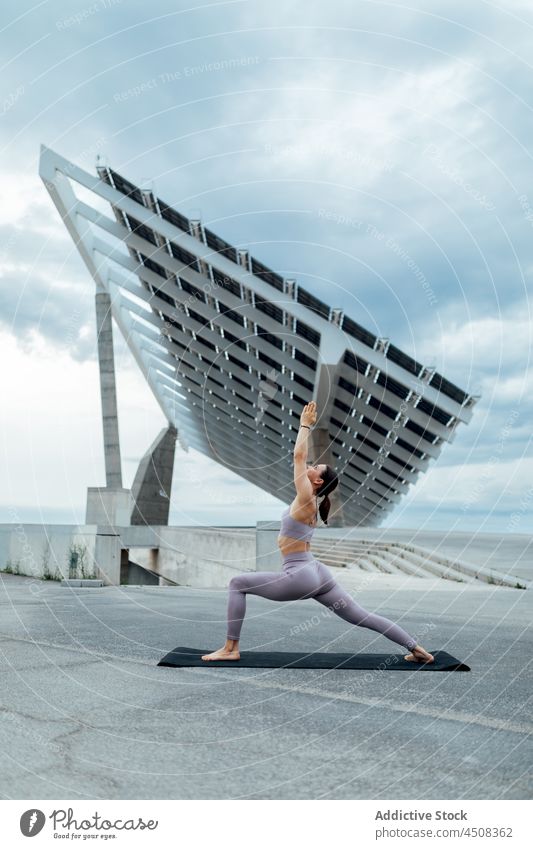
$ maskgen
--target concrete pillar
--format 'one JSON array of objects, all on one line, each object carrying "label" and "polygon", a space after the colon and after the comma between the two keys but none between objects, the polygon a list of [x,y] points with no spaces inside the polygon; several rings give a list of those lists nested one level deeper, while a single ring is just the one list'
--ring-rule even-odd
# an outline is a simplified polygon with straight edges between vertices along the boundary
[{"label": "concrete pillar", "polygon": [[86,525],[108,526],[112,528],[129,526],[133,504],[131,491],[124,488],[113,488],[108,487],[91,487],[87,488]]},{"label": "concrete pillar", "polygon": [[[315,427],[310,431],[311,441],[308,453],[308,456],[314,463],[330,465],[337,473],[340,481],[340,474],[335,465],[335,459],[332,454],[331,441],[327,428]],[[337,487],[329,496],[331,503],[331,507],[328,519],[328,524],[332,527],[344,527],[344,519],[342,503],[340,497],[340,482]]]},{"label": "concrete pillar", "polygon": [[162,429],[141,460],[132,485],[132,494],[134,501],[134,505],[131,515],[131,525],[168,525],[169,512],[177,430],[173,425],[169,424],[167,428]]},{"label": "concrete pillar", "polygon": [[110,296],[105,292],[97,292],[95,297],[97,337],[102,411],[106,481],[107,487],[118,489],[122,489],[122,481],[117,406],[114,357],[113,348],[111,302]]}]

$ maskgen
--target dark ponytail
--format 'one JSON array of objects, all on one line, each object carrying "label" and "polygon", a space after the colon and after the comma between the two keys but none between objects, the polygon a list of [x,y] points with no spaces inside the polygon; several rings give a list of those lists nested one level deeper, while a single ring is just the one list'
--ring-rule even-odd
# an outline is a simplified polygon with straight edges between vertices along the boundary
[{"label": "dark ponytail", "polygon": [[321,519],[327,524],[327,518],[331,507],[331,503],[328,494],[334,491],[338,484],[338,478],[335,472],[331,466],[326,465],[326,470],[322,477],[324,482],[321,487],[317,492],[317,496],[324,496],[322,501],[319,506],[319,511]]}]

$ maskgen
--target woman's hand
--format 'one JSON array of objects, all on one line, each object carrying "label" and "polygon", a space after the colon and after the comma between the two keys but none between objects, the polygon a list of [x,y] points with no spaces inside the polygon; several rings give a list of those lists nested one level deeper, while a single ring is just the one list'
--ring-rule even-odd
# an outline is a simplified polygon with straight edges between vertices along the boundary
[{"label": "woman's hand", "polygon": [[300,421],[301,425],[310,426],[314,425],[316,421],[317,417],[316,406],[316,402],[312,401],[305,406],[301,414]]}]

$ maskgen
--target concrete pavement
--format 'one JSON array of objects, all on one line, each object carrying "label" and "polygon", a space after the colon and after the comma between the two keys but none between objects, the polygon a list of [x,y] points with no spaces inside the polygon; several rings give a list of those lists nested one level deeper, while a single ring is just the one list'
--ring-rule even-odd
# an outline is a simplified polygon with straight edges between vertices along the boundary
[{"label": "concrete pavement", "polygon": [[[177,799],[220,798],[526,799],[531,797],[531,723],[526,704],[531,692],[531,592],[481,585],[450,585],[446,582],[375,575],[373,581],[346,573],[339,579],[362,605],[399,621],[429,649],[445,649],[471,665],[472,673],[314,670],[174,669],[155,666],[164,653],[180,644],[212,649],[223,643],[226,589],[115,587],[76,589],[10,575],[0,575],[0,661],[3,681],[0,693],[0,792],[4,798],[173,798]],[[402,649],[376,633],[347,624],[312,600],[280,604],[249,596],[242,647],[400,653]]]}]

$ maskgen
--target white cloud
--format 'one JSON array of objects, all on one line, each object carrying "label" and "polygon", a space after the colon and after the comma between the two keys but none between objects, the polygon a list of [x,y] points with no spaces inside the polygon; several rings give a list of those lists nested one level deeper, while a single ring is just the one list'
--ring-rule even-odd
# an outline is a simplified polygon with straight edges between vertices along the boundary
[{"label": "white cloud", "polygon": [[[257,150],[256,168],[266,174],[275,167],[276,178],[307,173],[321,180],[329,179],[359,187],[375,180],[393,167],[409,163],[414,153],[409,138],[426,133],[431,140],[434,120],[443,121],[450,120],[454,109],[467,96],[472,72],[452,62],[417,74],[402,71],[394,72],[378,66],[369,70],[355,60],[346,61],[333,57],[329,62],[311,56],[303,59],[268,62],[268,84],[277,91],[262,104],[262,123],[249,131]],[[234,103],[230,108],[236,118],[241,112],[242,104]]]},{"label": "white cloud", "polygon": [[[531,383],[531,365],[533,358],[533,326],[526,305],[503,306],[500,316],[483,315],[464,320],[457,310],[446,309],[437,316],[432,323],[421,327],[417,343],[417,349],[421,357],[429,357],[430,353],[438,353],[437,369],[445,374],[466,374],[473,369],[479,374],[486,373],[482,379],[484,389],[497,386],[497,393],[504,392],[514,385],[519,389],[520,381],[524,381],[524,389]],[[508,393],[505,400],[511,400]]]},{"label": "white cloud", "polygon": [[[9,170],[3,169],[1,174],[2,184],[2,203],[0,207],[0,226],[10,226],[16,228],[20,232],[22,239],[27,239],[31,233],[51,237],[56,241],[67,242],[70,238],[65,228],[58,227],[59,220],[59,214],[51,212],[51,200],[39,175],[13,169]],[[18,236],[14,237],[19,241]]]},{"label": "white cloud", "polygon": [[485,463],[472,462],[467,464],[449,466],[437,465],[419,479],[416,485],[405,498],[405,510],[425,504],[437,507],[455,508],[464,513],[472,512],[476,510],[484,510],[489,514],[494,509],[511,511],[530,488],[533,477],[533,457],[522,457],[507,461],[500,458],[497,447]]},{"label": "white cloud", "polygon": [[[161,196],[184,197],[239,228],[270,245],[262,247],[264,261],[286,241],[287,266],[308,273],[318,288],[329,278],[356,306],[348,312],[368,326],[374,319],[395,342],[463,387],[484,393],[469,427],[462,428],[437,465],[418,484],[412,505],[457,505],[474,488],[509,408],[524,394],[518,418],[493,478],[488,479],[478,502],[489,511],[501,491],[510,505],[533,470],[516,459],[528,440],[527,403],[531,393],[531,329],[526,311],[508,308],[509,301],[524,300],[513,251],[462,181],[495,200],[518,256],[527,258],[531,232],[512,191],[526,185],[531,166],[527,148],[528,116],[512,92],[527,98],[527,78],[518,57],[526,56],[530,27],[516,27],[508,10],[529,12],[528,0],[512,0],[500,11],[493,4],[454,2],[396,4],[362,3],[354,19],[354,4],[346,0],[264,3],[210,8],[211,35],[219,24],[224,36],[201,39],[205,19],[176,18],[197,38],[179,60],[211,61],[225,56],[258,55],[260,62],[232,74],[199,74],[174,88],[159,86],[150,99],[135,99],[98,113],[112,93],[167,69],[172,56],[156,48],[167,42],[168,22],[161,21],[149,31],[155,50],[145,57],[145,27],[130,31],[114,57],[105,37],[86,50],[89,30],[81,26],[53,36],[24,59],[28,79],[46,71],[44,91],[58,97],[41,116],[42,94],[38,86],[29,87],[4,117],[6,133],[19,134],[2,181],[4,202],[0,211],[0,263],[4,325],[13,329],[0,335],[4,363],[10,361],[3,404],[4,474],[11,500],[25,504],[85,505],[85,486],[104,482],[97,365],[94,357],[93,284],[37,173],[37,147],[42,140],[91,172],[89,161],[98,139],[110,162],[128,177],[161,173]],[[267,496],[193,450],[176,462],[174,507],[190,516],[233,519],[237,508],[255,518],[268,509]],[[139,459],[165,420],[123,342],[117,342],[119,416],[127,485]],[[439,292],[438,308],[430,312],[422,291],[399,258],[387,256],[378,242],[338,226],[325,234],[323,219],[288,214],[294,207],[308,211],[327,201],[335,211],[376,223],[388,235],[394,235]],[[434,141],[458,174],[450,177],[422,151]],[[70,331],[69,315],[85,300],[88,310],[76,318],[77,345],[64,343]],[[50,48],[58,59],[72,52],[70,61],[49,72]],[[25,42],[27,27],[13,28],[13,51]],[[320,243],[321,256],[298,244],[300,226],[303,239]],[[272,219],[246,217],[248,211],[270,210]],[[46,28],[44,11],[33,18],[36,30]],[[108,15],[92,22],[105,36]],[[478,233],[480,252],[472,251],[471,238]],[[15,79],[5,78],[9,90],[16,90]],[[94,68],[106,69],[105,76],[93,77]],[[525,231],[516,239],[516,218]],[[177,110],[156,114],[170,104]],[[71,97],[72,85],[83,86]],[[487,287],[493,273],[495,290]]]}]

